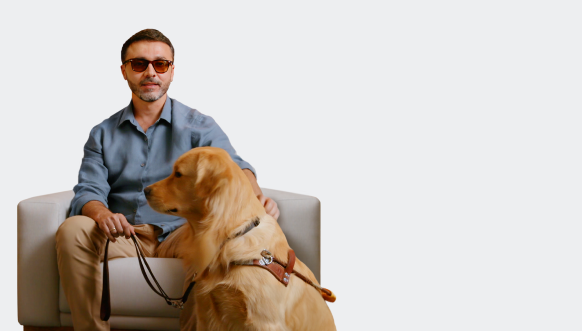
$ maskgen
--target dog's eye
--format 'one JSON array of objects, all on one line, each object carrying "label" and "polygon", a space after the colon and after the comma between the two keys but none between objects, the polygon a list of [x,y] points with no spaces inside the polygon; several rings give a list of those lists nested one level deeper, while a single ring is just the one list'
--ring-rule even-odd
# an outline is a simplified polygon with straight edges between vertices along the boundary
[{"label": "dog's eye", "polygon": [[179,172],[175,172],[175,177],[179,177],[178,178],[182,176],[183,175]]}]

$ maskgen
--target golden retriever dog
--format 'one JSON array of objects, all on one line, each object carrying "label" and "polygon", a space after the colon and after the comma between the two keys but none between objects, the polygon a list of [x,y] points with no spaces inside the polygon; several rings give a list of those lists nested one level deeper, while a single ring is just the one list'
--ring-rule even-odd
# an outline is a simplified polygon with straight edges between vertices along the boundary
[{"label": "golden retriever dog", "polygon": [[[282,265],[287,265],[290,248],[285,236],[275,219],[268,214],[255,195],[247,177],[226,151],[213,147],[197,147],[184,154],[175,162],[173,172],[169,177],[146,188],[147,201],[158,212],[184,217],[188,221],[181,228],[180,254],[187,268],[193,272],[196,283],[194,289],[197,324],[197,330],[315,330],[319,331],[336,330],[332,315],[320,292],[315,287],[308,284],[295,274],[286,277],[287,287],[272,274],[263,268],[240,265],[261,259],[263,250],[268,250]],[[306,265],[296,258],[294,269],[318,286],[317,280]]]}]

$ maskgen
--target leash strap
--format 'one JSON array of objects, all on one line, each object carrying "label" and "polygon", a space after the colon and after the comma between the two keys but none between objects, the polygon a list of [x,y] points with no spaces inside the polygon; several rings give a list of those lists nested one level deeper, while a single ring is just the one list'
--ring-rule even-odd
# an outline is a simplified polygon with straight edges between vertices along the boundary
[{"label": "leash strap", "polygon": [[[172,298],[167,295],[155,277],[134,235],[132,233],[131,238],[135,245],[142,274],[147,283],[156,294],[164,298],[167,304],[177,308],[183,309],[184,304],[187,300],[189,295],[195,284],[195,281],[192,281],[181,298]],[[108,265],[108,251],[109,239],[107,239],[104,256],[103,275],[103,283],[101,307],[100,316],[101,320],[106,321],[110,318],[111,313],[110,294],[109,274]],[[156,286],[157,290],[152,284],[144,268],[144,263]]]},{"label": "leash strap", "polygon": [[[187,300],[189,295],[195,284],[195,281],[192,281],[181,298],[170,298],[165,292],[154,276],[139,245],[133,233],[131,236],[135,246],[141,271],[147,283],[154,292],[165,299],[168,305],[182,309]],[[105,248],[103,271],[103,283],[101,307],[100,316],[101,320],[106,321],[110,318],[111,311],[110,296],[109,271],[108,268],[108,247],[110,241],[108,237]],[[221,249],[227,241],[242,236],[260,224],[260,220],[257,216],[245,229],[231,237],[227,238],[225,242],[222,242]],[[144,263],[156,286],[157,290],[152,284],[144,268]]]},{"label": "leash strap", "polygon": [[105,254],[103,269],[102,298],[101,302],[100,315],[101,320],[106,321],[110,318],[111,311],[110,304],[109,278],[108,261],[107,257],[108,253],[109,239],[108,239],[105,247],[105,251],[104,256]]}]

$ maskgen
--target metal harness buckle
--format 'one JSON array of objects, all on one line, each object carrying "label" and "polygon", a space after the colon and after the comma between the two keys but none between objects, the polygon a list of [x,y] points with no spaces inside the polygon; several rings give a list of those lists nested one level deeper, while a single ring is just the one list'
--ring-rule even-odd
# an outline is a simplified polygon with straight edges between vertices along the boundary
[{"label": "metal harness buckle", "polygon": [[262,266],[271,264],[273,261],[273,257],[270,251],[264,249],[261,253],[262,258],[259,260],[259,264],[262,265]]}]

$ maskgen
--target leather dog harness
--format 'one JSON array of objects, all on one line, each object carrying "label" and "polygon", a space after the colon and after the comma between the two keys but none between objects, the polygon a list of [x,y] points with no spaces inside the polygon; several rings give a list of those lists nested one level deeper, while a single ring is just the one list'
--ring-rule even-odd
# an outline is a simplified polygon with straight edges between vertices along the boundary
[{"label": "leather dog harness", "polygon": [[333,292],[316,284],[308,278],[297,271],[294,268],[296,257],[293,249],[290,249],[288,253],[288,263],[286,265],[272,255],[269,251],[265,249],[261,252],[262,258],[253,260],[249,263],[233,262],[232,265],[256,266],[267,270],[280,282],[286,287],[289,283],[291,274],[294,274],[306,283],[310,285],[320,292],[324,300],[335,303],[336,297]]},{"label": "leather dog harness", "polygon": [[[265,249],[261,253],[262,258],[253,260],[249,263],[240,262],[233,262],[232,265],[256,266],[267,270],[280,282],[286,287],[289,283],[291,274],[294,274],[320,292],[324,300],[331,302],[335,302],[336,298],[334,294],[329,290],[321,287],[300,273],[294,270],[294,266],[296,258],[294,251],[290,249],[288,255],[288,261],[287,265],[271,255],[269,251]],[[132,233],[131,237],[136,248],[141,271],[147,283],[154,292],[165,299],[168,305],[178,308],[183,309],[185,303],[196,282],[192,281],[181,298],[173,298],[169,297],[155,278],[137,241]],[[103,283],[101,307],[100,316],[101,320],[106,321],[110,318],[111,313],[110,294],[108,263],[108,251],[109,239],[107,239],[104,255],[103,268]],[[230,240],[242,236],[260,224],[258,217],[242,231],[227,239],[222,243],[221,248]],[[144,263],[158,289],[154,288],[144,268]]]}]

